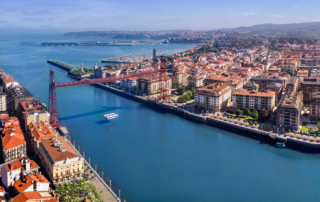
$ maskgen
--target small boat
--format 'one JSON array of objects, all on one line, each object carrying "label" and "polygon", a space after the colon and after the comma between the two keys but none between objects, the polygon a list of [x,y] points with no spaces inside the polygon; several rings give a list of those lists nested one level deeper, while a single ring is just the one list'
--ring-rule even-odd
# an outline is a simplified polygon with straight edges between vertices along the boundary
[{"label": "small boat", "polygon": [[275,145],[275,147],[281,148],[285,148],[286,146],[287,145],[283,142],[276,142]]},{"label": "small boat", "polygon": [[111,114],[105,114],[104,117],[105,118],[108,120],[114,119],[118,117],[118,114],[114,113],[109,113]]}]

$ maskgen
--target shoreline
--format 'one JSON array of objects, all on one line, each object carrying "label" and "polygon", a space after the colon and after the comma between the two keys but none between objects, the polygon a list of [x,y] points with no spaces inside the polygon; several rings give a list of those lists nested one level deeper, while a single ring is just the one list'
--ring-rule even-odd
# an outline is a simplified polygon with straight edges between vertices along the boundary
[{"label": "shoreline", "polygon": [[[94,86],[108,91],[121,96],[144,104],[149,107],[153,109],[160,110],[174,114],[182,118],[195,122],[215,127],[224,130],[235,133],[235,134],[248,137],[262,141],[271,145],[273,145],[278,141],[285,142],[287,148],[307,153],[320,153],[320,141],[312,141],[299,138],[293,137],[289,135],[282,134],[278,134],[258,129],[254,127],[247,126],[217,117],[209,116],[204,116],[187,111],[178,107],[163,103],[159,103],[146,99],[112,87],[101,84],[91,84]],[[67,76],[74,79],[81,80],[86,78],[81,77],[78,75],[72,73],[68,70],[58,64],[49,63],[55,66],[63,69],[67,71]]]}]

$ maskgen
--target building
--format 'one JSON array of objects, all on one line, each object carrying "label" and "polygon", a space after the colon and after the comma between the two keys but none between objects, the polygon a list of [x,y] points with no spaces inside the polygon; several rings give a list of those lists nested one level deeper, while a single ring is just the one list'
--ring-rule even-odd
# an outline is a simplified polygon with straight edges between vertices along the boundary
[{"label": "building", "polygon": [[20,201],[27,202],[58,202],[58,201],[50,192],[46,191],[42,192],[37,191],[33,191],[31,192],[23,192],[18,195],[17,196],[13,198],[11,202],[22,202]]},{"label": "building", "polygon": [[310,111],[309,118],[313,121],[319,121],[320,119],[320,92],[315,92],[311,94],[310,105]]},{"label": "building", "polygon": [[4,92],[0,91],[0,113],[6,112],[7,110],[7,101],[6,94]]},{"label": "building", "polygon": [[17,115],[17,110],[20,102],[22,102],[31,101],[33,98],[31,93],[21,86],[14,86],[16,87],[11,87],[7,89],[7,104],[8,112],[12,115]]},{"label": "building", "polygon": [[305,77],[301,85],[301,89],[303,94],[303,102],[305,103],[309,103],[312,93],[320,91],[320,78],[318,77]]},{"label": "building", "polygon": [[203,87],[197,89],[194,94],[195,106],[202,109],[208,110],[212,110],[215,112],[219,112],[222,108],[226,106],[231,97],[231,87],[226,84],[222,84],[217,83]]},{"label": "building", "polygon": [[189,87],[193,87],[195,88],[202,87],[204,84],[204,82],[203,82],[206,77],[205,75],[201,74],[195,74],[197,75],[192,75],[187,78],[187,82]]},{"label": "building", "polygon": [[42,104],[41,104],[39,100],[30,100],[32,101],[21,102],[18,107],[17,114],[19,119],[21,123],[21,125],[24,131],[27,131],[27,128],[30,123],[38,123],[42,121],[45,122],[49,121],[50,115],[46,110],[46,107]]},{"label": "building", "polygon": [[120,81],[120,86],[128,90],[135,91],[137,87],[137,82],[138,78],[136,77],[132,77],[134,78],[125,79]]},{"label": "building", "polygon": [[302,102],[303,100],[302,95],[299,91],[298,93],[287,93],[287,94],[283,96],[277,109],[276,115],[277,119],[277,123],[278,127],[288,129],[294,130],[298,130],[300,125],[300,116],[302,108]]},{"label": "building", "polygon": [[80,179],[82,179],[84,171],[84,161],[82,157],[78,155],[75,150],[63,137],[59,136],[60,137],[55,137],[41,140],[41,143],[39,149],[39,155],[45,170],[53,183],[54,184],[63,184],[67,182],[74,181]]},{"label": "building", "polygon": [[6,162],[14,160],[26,156],[26,142],[23,134],[20,128],[18,119],[15,117],[9,117],[4,120],[4,124],[5,126],[2,132],[1,139],[2,147],[2,151],[3,161]]},{"label": "building", "polygon": [[10,87],[18,86],[19,84],[13,77],[7,74],[5,74],[1,76],[1,84],[6,88],[4,89],[8,89]]},{"label": "building", "polygon": [[43,139],[50,139],[58,136],[58,134],[55,129],[51,126],[49,122],[45,122],[41,121],[39,123],[35,123],[33,122],[29,123],[27,133],[28,139],[27,137],[28,143],[28,147],[32,152],[34,154],[38,156],[39,156],[39,150],[40,144]]},{"label": "building", "polygon": [[137,87],[137,91],[139,94],[151,96],[159,96],[163,91],[166,95],[170,95],[171,94],[172,82],[169,76],[166,74],[162,79],[159,75],[157,76],[150,76],[142,77],[138,79]]},{"label": "building", "polygon": [[259,85],[253,82],[247,82],[247,83],[243,85],[243,89],[250,91],[258,91],[259,87]]},{"label": "building", "polygon": [[246,108],[256,110],[260,110],[264,109],[269,110],[269,111],[274,109],[275,103],[275,92],[273,91],[266,91],[262,92],[254,91],[249,91],[242,89],[239,90],[232,93],[232,95],[233,107],[242,109]]},{"label": "building", "polygon": [[42,175],[38,173],[34,174],[28,175],[27,176],[23,176],[13,184],[15,194],[19,194],[23,192],[43,191],[50,191],[50,182]]},{"label": "building", "polygon": [[298,84],[299,82],[298,77],[291,77],[288,81],[286,88],[286,92],[290,94],[292,93],[296,93],[298,89]]},{"label": "building", "polygon": [[251,81],[259,85],[259,91],[263,91],[267,90],[266,88],[268,84],[275,83],[279,83],[284,87],[286,84],[286,79],[282,77],[278,76],[268,77],[270,76],[255,76],[251,78]]},{"label": "building", "polygon": [[187,86],[188,84],[188,75],[187,73],[179,72],[175,72],[172,76],[172,82],[173,88],[178,88],[182,86]]},{"label": "building", "polygon": [[12,186],[13,186],[14,182],[15,182],[20,179],[21,176],[24,176],[34,174],[39,172],[39,166],[32,160],[28,158],[22,158],[15,161],[8,163],[4,164],[1,169],[2,185],[7,189]]}]

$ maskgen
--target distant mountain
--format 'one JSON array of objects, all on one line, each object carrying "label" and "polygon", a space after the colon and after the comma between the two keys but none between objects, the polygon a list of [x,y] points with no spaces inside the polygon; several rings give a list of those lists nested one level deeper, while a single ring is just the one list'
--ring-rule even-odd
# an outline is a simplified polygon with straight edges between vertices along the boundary
[{"label": "distant mountain", "polygon": [[257,34],[272,34],[277,35],[281,34],[296,35],[309,35],[320,34],[320,22],[306,22],[302,23],[282,24],[260,24],[252,26],[244,27],[240,27],[230,30],[242,33]]}]

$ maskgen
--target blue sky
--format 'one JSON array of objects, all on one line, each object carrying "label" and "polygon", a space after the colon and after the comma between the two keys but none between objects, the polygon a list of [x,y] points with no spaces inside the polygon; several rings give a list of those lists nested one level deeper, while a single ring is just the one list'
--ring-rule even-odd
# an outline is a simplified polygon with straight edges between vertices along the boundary
[{"label": "blue sky", "polygon": [[184,29],[209,30],[213,29],[243,26],[247,26],[264,23],[290,23],[299,22],[320,21],[320,0],[218,0],[113,0],[0,0],[0,28],[13,28],[38,29],[64,31],[101,30],[161,30]]}]

